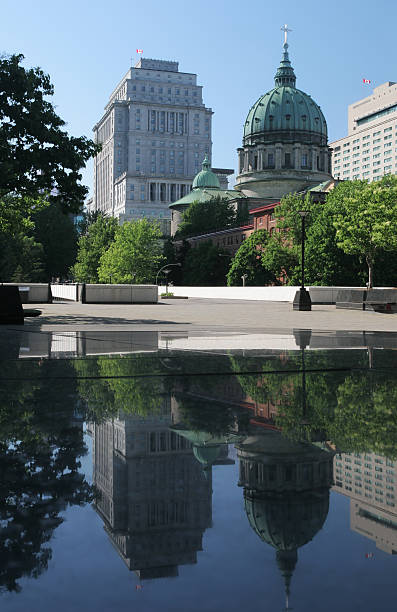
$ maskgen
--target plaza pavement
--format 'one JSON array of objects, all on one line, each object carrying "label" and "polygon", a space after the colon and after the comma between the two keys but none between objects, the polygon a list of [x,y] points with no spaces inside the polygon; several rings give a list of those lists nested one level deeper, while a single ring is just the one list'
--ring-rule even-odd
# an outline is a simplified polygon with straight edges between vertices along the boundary
[{"label": "plaza pavement", "polygon": [[134,305],[112,304],[99,304],[59,303],[34,305],[42,311],[41,317],[25,319],[25,330],[62,331],[158,331],[187,332],[199,335],[206,332],[219,333],[270,333],[300,329],[311,329],[317,331],[364,331],[397,332],[397,314],[384,314],[362,311],[340,310],[331,305],[322,305],[314,306],[311,312],[293,311],[291,303],[280,302],[189,298],[185,300],[159,300],[159,304],[138,304]]}]

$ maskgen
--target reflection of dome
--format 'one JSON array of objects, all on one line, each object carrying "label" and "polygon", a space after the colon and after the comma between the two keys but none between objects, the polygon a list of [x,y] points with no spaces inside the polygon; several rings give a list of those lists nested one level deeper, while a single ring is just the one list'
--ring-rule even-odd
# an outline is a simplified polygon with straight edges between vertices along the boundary
[{"label": "reflection of dome", "polygon": [[278,550],[287,551],[299,548],[309,542],[322,527],[328,514],[329,504],[329,490],[325,488],[321,490],[310,491],[277,495],[255,494],[245,492],[245,509],[251,526],[261,539]]},{"label": "reflection of dome", "polygon": [[288,56],[288,45],[285,43],[283,57],[275,77],[275,87],[264,95],[251,107],[244,125],[244,144],[252,144],[257,140],[265,137],[267,142],[315,142],[322,145],[326,145],[327,139],[327,127],[325,119],[320,108],[309,95],[295,87],[296,78]]},{"label": "reflection of dome", "polygon": [[195,177],[192,185],[192,189],[205,188],[220,189],[220,183],[218,178],[216,174],[212,172],[210,163],[207,155],[206,154],[202,164],[202,169]]},{"label": "reflection of dome", "polygon": [[196,458],[204,467],[208,467],[212,465],[218,458],[220,454],[222,447],[219,443],[218,445],[202,446],[193,446],[193,453]]},{"label": "reflection of dome", "polygon": [[306,544],[320,531],[327,517],[329,506],[329,489],[332,483],[333,453],[310,444],[292,441],[278,433],[269,431],[263,434],[250,436],[237,446],[240,465],[240,485],[244,486],[245,509],[250,525],[262,540],[276,549],[277,563],[284,579],[287,602],[289,594],[291,578],[297,561],[297,549]]}]

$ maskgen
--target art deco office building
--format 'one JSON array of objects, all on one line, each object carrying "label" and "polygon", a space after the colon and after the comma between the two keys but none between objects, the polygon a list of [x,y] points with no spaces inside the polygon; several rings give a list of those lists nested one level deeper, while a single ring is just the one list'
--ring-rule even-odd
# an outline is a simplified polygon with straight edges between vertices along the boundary
[{"label": "art deco office building", "polygon": [[120,222],[142,218],[151,218],[159,220],[163,230],[169,233],[170,217],[169,204],[189,193],[194,176],[198,173],[205,155],[211,159],[211,128],[212,110],[205,107],[202,98],[202,86],[198,85],[196,74],[178,72],[178,62],[142,58],[127,73],[111,94],[103,116],[94,127],[95,141],[102,144],[102,150],[94,160],[94,195],[90,207],[91,211],[99,210],[118,218]]},{"label": "art deco office building", "polygon": [[332,150],[332,170],[334,178],[346,180],[365,179],[370,182],[379,180],[383,175],[391,173],[397,174],[397,83],[387,82],[374,89],[372,94],[348,106],[348,135],[330,144]]}]

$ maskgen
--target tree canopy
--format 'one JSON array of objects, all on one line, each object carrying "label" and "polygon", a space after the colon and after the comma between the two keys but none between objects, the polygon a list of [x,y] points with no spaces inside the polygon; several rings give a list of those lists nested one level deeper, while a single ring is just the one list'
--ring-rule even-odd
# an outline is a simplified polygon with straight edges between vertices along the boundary
[{"label": "tree canopy", "polygon": [[183,284],[190,286],[222,286],[226,285],[226,275],[229,267],[230,259],[230,255],[209,241],[199,244],[197,247],[188,249],[183,262],[182,272],[183,276]]},{"label": "tree canopy", "polygon": [[237,223],[237,214],[233,205],[227,199],[217,196],[212,199],[204,202],[194,201],[184,212],[182,216],[182,221],[175,235],[175,239],[181,239],[186,237],[204,234],[212,231],[234,227]]},{"label": "tree canopy", "polygon": [[[0,57],[0,157],[1,161],[0,184],[0,200],[10,194],[34,198],[43,193],[47,193],[50,202],[59,202],[64,209],[74,212],[78,211],[88,191],[86,187],[80,184],[81,177],[80,169],[85,166],[86,161],[98,151],[98,146],[85,137],[72,137],[63,129],[65,123],[56,113],[53,106],[46,98],[53,95],[54,91],[49,75],[45,74],[39,67],[27,69],[22,66],[23,54]],[[25,205],[30,201],[25,199]]]},{"label": "tree canopy", "polygon": [[57,203],[49,205],[33,215],[34,226],[33,235],[37,242],[43,246],[44,262],[43,280],[47,281],[53,277],[67,278],[69,274],[69,270],[74,263],[76,258],[77,248],[77,230],[71,217],[63,212],[61,205]]},{"label": "tree canopy", "polygon": [[333,224],[336,230],[336,245],[346,253],[359,255],[364,258],[368,267],[368,286],[373,287],[373,269],[376,258],[381,250],[390,251],[397,251],[397,177],[393,175],[387,175],[377,182],[355,181],[347,187],[342,184],[337,186],[330,195],[330,202],[340,204],[340,210],[334,216]]},{"label": "tree canopy", "polygon": [[113,242],[118,224],[117,220],[112,217],[106,217],[103,215],[98,215],[91,224],[91,216],[86,220],[86,224],[83,228],[85,232],[80,238],[78,242],[78,248],[76,262],[72,268],[71,272],[77,282],[83,282],[98,283],[98,270],[100,259]]},{"label": "tree canopy", "polygon": [[156,274],[164,260],[160,239],[162,235],[159,225],[151,223],[145,219],[127,222],[117,227],[114,240],[100,258],[98,272],[99,282],[109,282],[109,278],[114,283],[145,283],[154,282]]},{"label": "tree canopy", "polygon": [[276,277],[272,271],[265,268],[262,263],[262,253],[267,247],[269,236],[267,230],[258,230],[250,235],[241,245],[233,259],[227,277],[227,282],[228,286],[242,285],[242,275],[247,274],[245,284],[251,286],[267,285],[276,283]]}]

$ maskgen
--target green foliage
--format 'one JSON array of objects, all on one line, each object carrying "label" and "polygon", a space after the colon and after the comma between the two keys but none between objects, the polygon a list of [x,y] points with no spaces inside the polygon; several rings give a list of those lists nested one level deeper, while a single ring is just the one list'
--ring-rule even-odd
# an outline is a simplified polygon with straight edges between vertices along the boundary
[{"label": "green foliage", "polygon": [[144,219],[142,220],[127,222],[117,228],[114,241],[100,258],[98,276],[100,282],[109,282],[110,277],[114,283],[147,283],[154,282],[156,273],[161,266],[164,260],[160,243],[161,233],[159,226]]},{"label": "green foliage", "polygon": [[87,226],[86,233],[81,236],[78,242],[78,249],[76,262],[72,268],[71,272],[77,282],[83,282],[98,283],[98,270],[100,259],[114,241],[115,236],[118,223],[116,219],[112,217],[105,217],[101,214],[96,220]]},{"label": "green foliage", "polygon": [[228,286],[237,286],[242,284],[242,274],[248,274],[245,283],[248,286],[256,286],[274,284],[276,283],[276,276],[262,265],[262,253],[266,250],[269,237],[267,230],[258,230],[250,235],[241,245],[234,257],[229,271],[227,275],[227,282]]},{"label": "green foliage", "polygon": [[39,68],[25,69],[21,64],[24,58],[21,54],[0,57],[0,158],[2,162],[0,177],[0,199],[9,194],[14,194],[36,198],[38,194],[47,193],[50,202],[59,202],[65,210],[77,212],[81,206],[88,189],[79,183],[81,179],[80,169],[85,166],[85,162],[99,150],[98,146],[84,137],[77,138],[69,136],[63,129],[65,122],[56,114],[53,106],[46,98],[53,95],[54,91],[49,76]]},{"label": "green foliage", "polygon": [[[397,382],[393,374],[397,362],[393,351],[381,351],[373,357],[373,369],[369,368],[367,351],[344,351],[304,352],[292,351],[279,357],[275,356],[267,359],[231,357],[231,364],[245,393],[258,403],[272,405],[276,425],[282,429],[284,435],[296,440],[329,441],[341,452],[353,453],[372,452],[391,458],[397,458]],[[261,370],[263,374],[249,374],[249,372]],[[385,373],[385,365],[389,371]]]},{"label": "green foliage", "polygon": [[21,233],[16,233],[0,232],[0,278],[1,282],[41,282],[45,276],[45,255],[42,245],[36,242],[34,238]]},{"label": "green foliage", "polygon": [[32,219],[32,215],[39,212],[49,205],[49,202],[42,196],[35,197],[11,195],[5,195],[0,198],[0,231],[12,235],[19,233],[26,233],[34,227]]},{"label": "green foliage", "polygon": [[226,275],[229,267],[230,257],[225,251],[208,241],[199,244],[197,247],[189,249],[184,259],[182,271],[183,277],[183,284],[187,286],[226,286]]},{"label": "green foliage", "polygon": [[281,205],[276,208],[277,225],[278,231],[272,235],[263,254],[262,260],[265,267],[270,270],[279,278],[284,277],[289,285],[299,285],[302,277],[301,261],[302,222],[298,210],[307,210],[311,213],[305,218],[305,276],[307,284],[316,285],[362,285],[364,281],[363,266],[358,257],[346,254],[337,244],[334,223],[335,215],[343,209],[343,198],[334,198],[335,191],[341,187],[347,193],[354,191],[354,185],[349,182],[344,182],[329,193],[326,203],[313,202],[309,193],[305,197],[295,194],[289,194],[281,200]]},{"label": "green foliage", "polygon": [[378,182],[374,182],[369,184],[364,181],[354,181],[348,190],[342,186],[337,186],[332,193],[331,201],[341,204],[341,210],[334,217],[334,226],[336,230],[336,238],[337,244],[345,253],[358,255],[364,257],[368,266],[369,276],[369,286],[372,287],[373,281],[372,275],[374,262],[380,250],[397,251],[397,177],[393,175],[386,175]]},{"label": "green foliage", "polygon": [[71,267],[76,259],[77,247],[77,232],[74,224],[70,216],[64,213],[60,204],[52,204],[33,215],[33,219],[35,226],[33,234],[37,242],[42,245],[44,253],[44,272],[42,280],[47,281],[53,277],[67,278]]},{"label": "green foliage", "polygon": [[[157,358],[150,354],[140,353],[133,356],[127,356],[116,358],[101,356],[88,360],[74,360],[73,364],[78,380],[78,388],[81,398],[85,401],[87,419],[99,423],[109,418],[120,417],[124,415],[146,416],[160,413],[164,400],[165,387],[163,379],[158,375],[161,371]],[[143,376],[149,372],[153,373],[153,377]]]},{"label": "green foliage", "polygon": [[233,206],[227,199],[217,196],[210,200],[203,202],[194,201],[184,212],[182,216],[182,221],[175,235],[175,239],[179,240],[186,237],[204,234],[213,231],[233,227],[237,225],[236,216],[236,212]]}]

